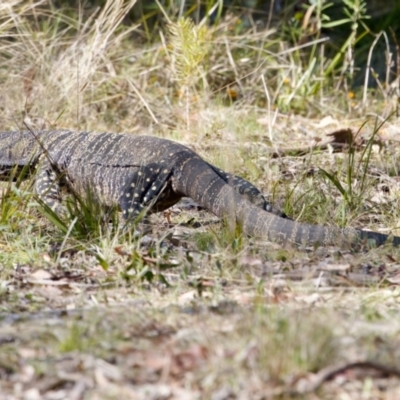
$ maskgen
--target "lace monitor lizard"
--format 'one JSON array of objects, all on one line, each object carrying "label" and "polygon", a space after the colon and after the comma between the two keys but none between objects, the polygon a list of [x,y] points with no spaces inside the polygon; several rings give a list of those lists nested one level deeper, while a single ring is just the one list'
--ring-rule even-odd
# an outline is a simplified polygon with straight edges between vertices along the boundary
[{"label": "lace monitor lizard", "polygon": [[[118,205],[125,218],[135,218],[145,207],[151,212],[162,211],[175,204],[183,197],[190,197],[203,207],[226,220],[231,227],[240,224],[244,233],[274,241],[308,245],[313,244],[346,246],[355,245],[365,239],[374,241],[376,245],[384,244],[389,236],[380,233],[348,228],[343,229],[302,223],[291,220],[274,208],[265,200],[260,191],[249,182],[239,177],[231,175],[206,162],[190,149],[173,141],[150,136],[138,136],[126,134],[83,132],[56,130],[55,131],[25,132],[16,131],[0,132],[0,177],[5,178],[14,168],[21,169],[27,166],[36,169],[35,190],[45,203],[58,212],[61,208],[61,187],[63,182],[77,193],[84,194],[89,190],[104,205]],[[400,237],[393,237],[393,244],[400,245]]]}]

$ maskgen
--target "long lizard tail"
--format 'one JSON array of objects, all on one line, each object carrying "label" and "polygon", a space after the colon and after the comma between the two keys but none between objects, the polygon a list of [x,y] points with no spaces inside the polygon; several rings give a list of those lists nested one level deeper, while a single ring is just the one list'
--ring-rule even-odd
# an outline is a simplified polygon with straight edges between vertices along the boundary
[{"label": "long lizard tail", "polygon": [[[356,245],[364,240],[373,241],[378,246],[387,242],[389,236],[384,234],[350,228],[341,229],[336,227],[327,227],[302,223],[280,217],[274,214],[267,212],[252,204],[244,198],[232,187],[227,184],[210,168],[204,168],[204,162],[199,158],[192,158],[182,165],[181,178],[175,181],[176,189],[182,194],[190,197],[218,216],[227,220],[229,225],[238,223],[242,228],[243,232],[251,236],[264,237],[271,241],[290,242],[301,245],[319,244],[346,247]],[[393,245],[400,246],[400,237],[393,237]]]}]

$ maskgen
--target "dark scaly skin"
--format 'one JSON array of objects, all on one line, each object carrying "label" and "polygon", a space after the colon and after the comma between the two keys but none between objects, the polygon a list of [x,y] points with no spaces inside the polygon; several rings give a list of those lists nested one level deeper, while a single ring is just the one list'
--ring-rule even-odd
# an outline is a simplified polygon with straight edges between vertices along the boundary
[{"label": "dark scaly skin", "polygon": [[287,218],[286,214],[269,203],[267,202],[261,192],[252,184],[248,181],[240,177],[226,172],[208,163],[208,166],[214,170],[223,180],[231,186],[244,197],[255,205],[267,211],[275,214],[284,218]]},{"label": "dark scaly skin", "polygon": [[[227,221],[230,227],[234,228],[237,223],[241,226],[244,233],[277,241],[308,245],[312,244],[345,246],[358,244],[363,239],[373,240],[377,246],[383,244],[388,240],[388,235],[348,228],[344,229],[299,223],[290,219],[282,217],[279,212],[266,212],[272,209],[262,195],[252,184],[243,179],[226,173],[202,160],[196,153],[184,146],[168,140],[155,137],[108,133],[75,132],[58,130],[45,132],[0,132],[0,178],[7,175],[13,166],[20,168],[26,165],[37,166],[36,191],[46,203],[57,211],[60,205],[60,184],[67,183],[67,187],[82,195],[89,191],[103,204],[108,206],[119,205],[125,218],[133,218],[145,208],[152,212],[162,211],[176,203],[184,196],[190,197],[202,206]],[[393,237],[393,245],[400,245],[400,237]]]}]

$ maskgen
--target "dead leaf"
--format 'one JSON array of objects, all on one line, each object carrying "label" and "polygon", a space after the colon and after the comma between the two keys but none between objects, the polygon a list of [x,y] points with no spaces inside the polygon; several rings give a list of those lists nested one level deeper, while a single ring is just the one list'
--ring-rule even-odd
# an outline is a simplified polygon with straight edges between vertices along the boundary
[{"label": "dead leaf", "polygon": [[38,351],[35,349],[22,347],[18,349],[18,354],[19,352],[20,357],[25,358],[35,359],[38,355]]},{"label": "dead leaf", "polygon": [[117,254],[123,256],[130,256],[130,252],[129,254],[126,250],[124,250],[122,246],[116,246],[114,249]]},{"label": "dead leaf", "polygon": [[50,262],[52,261],[50,255],[48,253],[44,253],[42,256],[44,261],[48,263],[52,263]]},{"label": "dead leaf", "polygon": [[179,296],[178,301],[179,304],[182,305],[187,303],[195,299],[197,294],[197,290],[191,290]]},{"label": "dead leaf", "polygon": [[313,293],[313,294],[301,296],[297,296],[296,299],[297,300],[301,301],[309,305],[313,305],[318,303],[322,301],[324,299],[317,293]]},{"label": "dead leaf", "polygon": [[349,264],[328,264],[321,269],[323,270],[333,272],[341,272],[349,270],[351,267],[351,265]]},{"label": "dead leaf", "polygon": [[[61,297],[63,293],[63,292],[59,287],[49,284],[45,284],[44,286],[36,287],[35,292],[36,293],[45,298],[48,300],[58,301]],[[55,281],[45,281],[48,282],[52,283]]]},{"label": "dead leaf", "polygon": [[392,276],[387,278],[387,281],[390,283],[398,285],[400,284],[400,273],[398,273]]},{"label": "dead leaf", "polygon": [[193,344],[190,348],[186,350],[173,355],[172,360],[171,372],[176,375],[181,374],[179,373],[190,371],[194,369],[200,365],[208,356],[208,349],[204,346],[197,344]]},{"label": "dead leaf", "polygon": [[52,274],[45,270],[41,269],[39,269],[30,274],[30,278],[34,280],[48,280],[52,278]]},{"label": "dead leaf", "polygon": [[233,289],[230,293],[230,298],[238,304],[241,305],[248,305],[253,303],[254,301],[254,295],[248,293],[244,293],[243,291]]},{"label": "dead leaf", "polygon": [[83,379],[81,379],[76,382],[75,383],[72,389],[69,394],[69,400],[80,400],[84,398],[84,394],[88,385],[86,381]]},{"label": "dead leaf", "polygon": [[21,369],[21,371],[19,375],[19,381],[25,383],[31,382],[34,379],[35,375],[35,370],[33,366],[29,365],[23,365]]},{"label": "dead leaf", "polygon": [[119,367],[109,363],[102,359],[97,359],[96,362],[96,370],[100,371],[104,379],[115,381],[120,381],[123,379],[123,375]]},{"label": "dead leaf", "polygon": [[23,398],[27,400],[41,400],[42,398],[42,397],[38,389],[36,388],[32,388],[25,391],[24,394]]},{"label": "dead leaf", "polygon": [[327,116],[318,121],[317,128],[324,128],[330,125],[338,125],[338,120],[333,118],[332,116]]},{"label": "dead leaf", "polygon": [[261,259],[246,255],[244,256],[242,256],[239,261],[240,265],[245,266],[252,266],[250,267],[257,266],[262,266],[263,264],[262,260]]},{"label": "dead leaf", "polygon": [[157,354],[151,354],[151,353],[145,356],[145,360],[143,363],[139,363],[140,366],[145,366],[148,370],[153,371],[159,371],[164,369],[168,367],[170,363],[170,360],[168,356],[161,355]]},{"label": "dead leaf", "polygon": [[94,377],[97,384],[98,385],[101,387],[106,387],[109,385],[109,381],[105,376],[101,368],[95,368],[94,373]]}]

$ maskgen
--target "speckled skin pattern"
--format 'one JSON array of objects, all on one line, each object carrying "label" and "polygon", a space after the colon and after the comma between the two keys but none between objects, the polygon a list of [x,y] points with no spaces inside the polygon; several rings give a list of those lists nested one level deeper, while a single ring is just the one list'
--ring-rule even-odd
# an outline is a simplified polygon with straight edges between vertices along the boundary
[{"label": "speckled skin pattern", "polygon": [[[229,174],[206,162],[190,149],[180,144],[165,139],[149,136],[138,136],[126,134],[83,132],[58,130],[34,132],[0,132],[0,179],[5,179],[14,168],[18,170],[28,165],[36,170],[35,189],[44,202],[57,211],[61,210],[61,185],[81,195],[92,194],[104,205],[118,205],[126,219],[133,218],[144,209],[151,212],[162,211],[175,204],[184,196],[191,198],[216,215],[225,219],[232,229],[239,223],[244,233],[278,242],[289,242],[306,245],[315,244],[325,245],[352,246],[364,239],[371,239],[379,246],[388,240],[388,235],[348,228],[344,229],[299,223],[288,218],[271,206],[251,183],[239,177]],[[394,237],[393,244],[400,245],[400,237]]]}]

